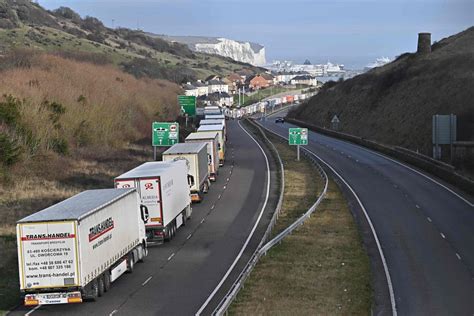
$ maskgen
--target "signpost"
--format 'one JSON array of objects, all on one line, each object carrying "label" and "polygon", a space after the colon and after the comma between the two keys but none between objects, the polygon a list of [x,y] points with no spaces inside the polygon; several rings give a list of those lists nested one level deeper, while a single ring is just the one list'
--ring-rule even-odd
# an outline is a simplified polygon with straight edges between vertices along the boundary
[{"label": "signpost", "polygon": [[186,128],[188,124],[188,117],[195,117],[196,115],[196,97],[194,96],[179,95],[178,98],[178,102],[181,109],[182,114],[185,116],[186,120]]},{"label": "signpost", "polygon": [[456,141],[457,117],[453,114],[448,115],[434,115],[432,119],[432,131],[433,153],[433,159],[441,159],[441,145],[450,145],[451,163],[453,159],[453,151],[452,144]]},{"label": "signpost", "polygon": [[154,159],[156,162],[156,147],[167,146],[171,146],[179,142],[179,124],[175,122],[174,123],[166,122],[152,122],[152,145],[154,149]]},{"label": "signpost", "polygon": [[300,145],[307,145],[308,143],[308,129],[306,128],[289,128],[289,145],[296,145],[297,147],[297,161],[301,160],[300,159]]}]

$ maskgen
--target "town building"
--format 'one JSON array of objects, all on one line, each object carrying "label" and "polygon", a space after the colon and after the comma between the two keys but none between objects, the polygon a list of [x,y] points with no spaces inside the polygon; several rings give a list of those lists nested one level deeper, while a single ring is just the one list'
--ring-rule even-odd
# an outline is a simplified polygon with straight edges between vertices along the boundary
[{"label": "town building", "polygon": [[299,85],[316,86],[317,84],[317,82],[316,77],[314,77],[310,75],[300,75],[291,79],[291,84],[294,85]]}]

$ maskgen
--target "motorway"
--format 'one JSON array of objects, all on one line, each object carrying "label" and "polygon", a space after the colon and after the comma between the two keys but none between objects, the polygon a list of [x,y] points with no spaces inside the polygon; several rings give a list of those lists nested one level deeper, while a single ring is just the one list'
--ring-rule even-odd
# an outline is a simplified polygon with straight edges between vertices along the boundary
[{"label": "motorway", "polygon": [[[309,131],[308,149],[312,151],[332,168],[331,172],[340,183],[346,182],[356,220],[363,219],[372,240],[367,246],[370,257],[378,256],[380,271],[376,274],[382,275],[388,302],[385,306],[377,306],[374,314],[427,315],[474,315],[474,210],[472,197],[464,196],[441,181],[372,151],[356,145]],[[296,126],[286,123],[275,123],[274,117],[286,115],[281,113],[269,117],[261,123],[266,127],[279,134],[288,137],[288,128]],[[364,211],[370,220],[379,242],[379,247],[367,220]],[[375,285],[376,291],[380,290],[380,285]]]},{"label": "motorway", "polygon": [[[278,192],[274,171],[275,167],[270,155],[268,165],[260,148],[240,126],[237,121],[228,121],[228,139],[225,166],[219,169],[218,180],[213,183],[209,192],[202,203],[193,205],[193,216],[186,226],[178,229],[175,239],[168,243],[150,248],[149,254],[144,263],[139,263],[132,274],[126,274],[113,283],[110,291],[96,301],[79,304],[42,306],[34,310],[21,306],[8,315],[23,315],[29,312],[34,315],[182,315],[193,315],[202,307],[205,315],[214,308],[238,274],[239,267],[243,267],[261,239],[270,219],[276,203]],[[255,226],[255,231],[239,261],[235,261]],[[228,270],[235,262],[236,270]],[[222,288],[216,288],[222,282]],[[216,294],[210,299],[210,293]],[[223,279],[228,273],[228,279]]]}]

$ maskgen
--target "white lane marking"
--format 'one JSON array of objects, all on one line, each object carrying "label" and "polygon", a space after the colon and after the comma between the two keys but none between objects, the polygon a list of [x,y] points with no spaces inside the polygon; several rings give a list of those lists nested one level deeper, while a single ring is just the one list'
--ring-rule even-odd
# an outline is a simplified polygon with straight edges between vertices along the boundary
[{"label": "white lane marking", "polygon": [[37,306],[31,310],[29,312],[24,315],[27,316],[28,316],[35,312],[35,311],[41,307],[41,305],[39,305]]},{"label": "white lane marking", "polygon": [[[368,223],[374,236],[377,246],[383,265],[389,289],[389,293],[391,302],[393,316],[397,316],[397,311],[395,297],[392,283],[391,278],[385,256],[384,255],[379,239],[372,222],[367,212],[360,199],[354,190],[340,174],[331,166],[325,161],[317,155],[308,149],[302,148],[313,154],[317,158],[336,174],[344,183],[349,189],[352,193],[361,207]],[[280,135],[275,132],[274,133],[287,140],[288,138]]]},{"label": "white lane marking", "polygon": [[205,220],[204,218],[203,218],[200,223],[202,224]]},{"label": "white lane marking", "polygon": [[211,208],[212,211],[215,207],[215,205],[212,205]]},{"label": "white lane marking", "polygon": [[417,209],[420,209],[420,206],[417,204],[415,205]]},{"label": "white lane marking", "polygon": [[442,233],[440,233],[441,237],[444,239],[446,239],[446,236]]},{"label": "white lane marking", "polygon": [[356,159],[356,162],[358,162],[360,161]]},{"label": "white lane marking", "polygon": [[228,183],[229,179],[229,178],[227,178],[226,180]]},{"label": "white lane marking", "polygon": [[461,260],[461,256],[457,253],[456,252],[456,257],[460,260]]},{"label": "white lane marking", "polygon": [[145,280],[142,284],[142,286],[144,286],[154,277],[152,276],[151,276]]},{"label": "white lane marking", "polygon": [[429,217],[427,217],[427,220],[430,222],[432,222],[432,219]]},{"label": "white lane marking", "polygon": [[197,312],[196,315],[200,315],[215,295],[227,278],[241,257],[252,237],[262,217],[268,202],[270,191],[270,172],[269,161],[267,156],[265,152],[258,142],[241,126],[240,122],[237,123],[243,131],[255,142],[260,149],[265,158],[267,171],[267,182],[266,195],[265,200],[258,217],[250,233],[236,258],[214,290],[213,291]]},{"label": "white lane marking", "polygon": [[175,253],[172,253],[168,258],[167,260],[170,261],[175,255]]},{"label": "white lane marking", "polygon": [[226,186],[224,186],[223,188],[225,191],[226,187]]},{"label": "white lane marking", "polygon": [[221,199],[221,193],[218,197],[218,199]]},{"label": "white lane marking", "polygon": [[351,155],[346,156],[349,158],[352,158]]},{"label": "white lane marking", "polygon": [[108,315],[111,316],[118,312],[118,310],[114,310]]},{"label": "white lane marking", "polygon": [[187,240],[189,240],[192,236],[192,234],[189,234],[186,239]]},{"label": "white lane marking", "polygon": [[[418,174],[427,179],[440,186],[454,195],[463,201],[467,204],[472,207],[474,207],[474,203],[472,203],[465,198],[448,187],[439,182],[433,178],[403,163],[391,158],[388,156],[384,155],[372,150],[356,144],[341,140],[337,139],[335,139],[342,142],[347,143],[379,156],[393,162],[410,170]],[[330,139],[332,137],[326,136]]]}]

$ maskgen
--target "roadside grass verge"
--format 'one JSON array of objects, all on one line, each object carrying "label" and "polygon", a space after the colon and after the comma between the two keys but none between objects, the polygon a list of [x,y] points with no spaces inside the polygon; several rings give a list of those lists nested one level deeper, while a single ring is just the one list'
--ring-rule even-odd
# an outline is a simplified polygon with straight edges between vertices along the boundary
[{"label": "roadside grass verge", "polygon": [[[271,250],[258,263],[229,310],[230,315],[367,315],[371,313],[372,293],[370,277],[370,263],[355,223],[349,210],[348,204],[335,182],[330,179],[327,197],[323,201],[317,211],[300,227]],[[322,179],[308,160],[304,158],[300,163],[295,163],[296,151],[274,136],[269,135],[277,148],[285,165],[285,191],[283,209],[274,230],[275,234],[289,225],[313,204],[322,188]]]}]

